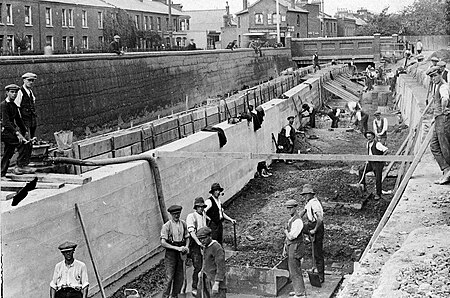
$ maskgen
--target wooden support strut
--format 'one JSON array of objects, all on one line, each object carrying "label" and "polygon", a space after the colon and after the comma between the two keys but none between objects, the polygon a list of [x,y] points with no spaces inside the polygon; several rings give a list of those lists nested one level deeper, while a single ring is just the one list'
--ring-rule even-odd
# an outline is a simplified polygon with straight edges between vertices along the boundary
[{"label": "wooden support strut", "polygon": [[413,161],[414,156],[410,155],[364,155],[342,154],[298,154],[276,153],[225,152],[200,152],[178,151],[156,151],[153,153],[155,158],[217,158],[240,159],[256,159],[260,160],[267,159],[277,159],[282,160],[286,159],[293,160],[300,160],[305,161],[309,160],[330,161],[378,161],[382,162],[399,161]]}]

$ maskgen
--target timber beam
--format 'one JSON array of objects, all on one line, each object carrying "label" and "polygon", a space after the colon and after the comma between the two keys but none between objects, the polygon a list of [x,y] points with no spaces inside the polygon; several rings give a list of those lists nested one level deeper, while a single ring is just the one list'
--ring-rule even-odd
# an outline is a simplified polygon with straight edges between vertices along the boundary
[{"label": "timber beam", "polygon": [[365,155],[343,154],[304,154],[258,153],[236,152],[200,152],[178,151],[155,151],[152,155],[156,158],[215,158],[238,159],[250,159],[265,160],[269,159],[278,160],[285,160],[318,161],[369,161],[390,162],[394,161],[401,162],[409,162],[413,161],[414,157],[413,155]]}]

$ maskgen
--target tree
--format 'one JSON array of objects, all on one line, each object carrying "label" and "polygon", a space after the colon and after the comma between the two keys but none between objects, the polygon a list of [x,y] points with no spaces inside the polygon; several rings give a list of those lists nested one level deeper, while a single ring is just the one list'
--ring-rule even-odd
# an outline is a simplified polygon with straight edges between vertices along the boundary
[{"label": "tree", "polygon": [[444,6],[445,13],[444,11],[445,16],[446,26],[446,33],[450,35],[450,0],[447,0],[445,3],[445,8]]},{"label": "tree", "polygon": [[361,35],[365,36],[372,35],[376,33],[380,33],[382,35],[389,36],[393,34],[398,34],[401,29],[402,25],[402,20],[400,16],[396,14],[388,14],[389,5],[388,7],[384,8],[380,14],[371,16],[369,18],[366,26],[363,26],[357,29],[356,35]]},{"label": "tree", "polygon": [[449,0],[419,0],[421,1],[416,1],[412,4],[406,7],[400,14],[403,20],[404,30],[403,34],[408,35],[442,35],[447,33],[450,27],[450,23],[448,19],[446,19],[446,11],[448,11]]},{"label": "tree", "polygon": [[137,34],[137,30],[134,22],[127,12],[121,9],[116,11],[109,14],[105,17],[104,24],[103,34],[105,42],[112,41],[114,35],[118,35],[122,38],[120,40],[122,47],[134,48],[137,46],[138,38]]}]

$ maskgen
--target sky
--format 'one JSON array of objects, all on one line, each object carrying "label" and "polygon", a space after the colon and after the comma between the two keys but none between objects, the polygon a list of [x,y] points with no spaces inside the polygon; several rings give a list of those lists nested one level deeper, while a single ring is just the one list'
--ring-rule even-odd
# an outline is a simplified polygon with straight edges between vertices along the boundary
[{"label": "sky", "polygon": [[[388,12],[392,13],[400,10],[405,6],[412,4],[414,0],[362,0],[324,0],[325,12],[333,16],[336,12],[338,8],[346,8],[356,12],[357,9],[363,7],[374,13],[379,13],[384,8],[388,6],[390,7]],[[226,0],[171,0],[175,3],[183,3],[183,10],[194,10],[217,9],[224,9],[226,5]],[[231,14],[242,10],[243,4],[243,0],[228,0]],[[255,2],[257,0],[249,0],[250,4]]]}]

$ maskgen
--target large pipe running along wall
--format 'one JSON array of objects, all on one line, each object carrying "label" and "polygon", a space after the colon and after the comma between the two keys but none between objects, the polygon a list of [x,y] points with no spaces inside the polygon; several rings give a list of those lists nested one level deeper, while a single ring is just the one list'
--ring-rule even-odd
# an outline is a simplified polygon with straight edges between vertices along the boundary
[{"label": "large pipe running along wall", "polygon": [[[161,251],[159,234],[162,223],[153,177],[147,162],[136,161],[131,163],[101,167],[84,175],[92,177],[92,182],[81,186],[68,185],[56,191],[35,190],[17,207],[11,207],[9,202],[1,202],[3,234],[3,297],[42,297],[48,295],[48,290],[54,267],[63,258],[56,247],[67,238],[79,244],[74,256],[87,264],[92,294],[98,291],[82,232],[74,207],[75,202],[79,205],[88,232],[100,275],[106,286],[118,279],[126,272],[155,255]],[[263,105],[266,115],[262,128],[255,132],[252,123],[243,122],[233,125],[223,122],[216,126],[223,129],[227,137],[227,144],[220,149],[217,132],[200,132],[158,148],[159,151],[230,152],[247,152],[264,153],[276,151],[271,139],[271,133],[277,134],[286,121],[287,116],[296,114],[294,103],[299,108],[306,100],[319,106],[319,75],[295,87],[295,92],[290,92],[286,99],[275,99]],[[166,205],[179,204],[183,206],[182,219],[192,210],[193,199],[198,196],[207,197],[212,182],[218,182],[225,188],[223,200],[227,201],[252,178],[256,169],[257,160],[197,159],[187,157],[177,159],[157,158]],[[336,66],[332,71],[336,74],[346,68]]]},{"label": "large pipe running along wall", "polygon": [[138,119],[150,120],[186,109],[186,97],[190,108],[208,98],[236,90],[241,90],[244,85],[253,85],[277,76],[282,70],[296,65],[292,62],[290,49],[263,49],[263,57],[256,56],[252,49],[192,51],[184,52],[127,53],[123,56],[108,54],[63,55],[43,56],[0,57],[0,87],[13,83],[22,84],[21,75],[26,72],[33,72],[39,75],[34,87],[38,117],[38,136],[52,140],[54,131],[65,130],[72,130],[77,137],[84,136],[87,130],[94,131],[115,127],[122,121],[127,122]]}]

